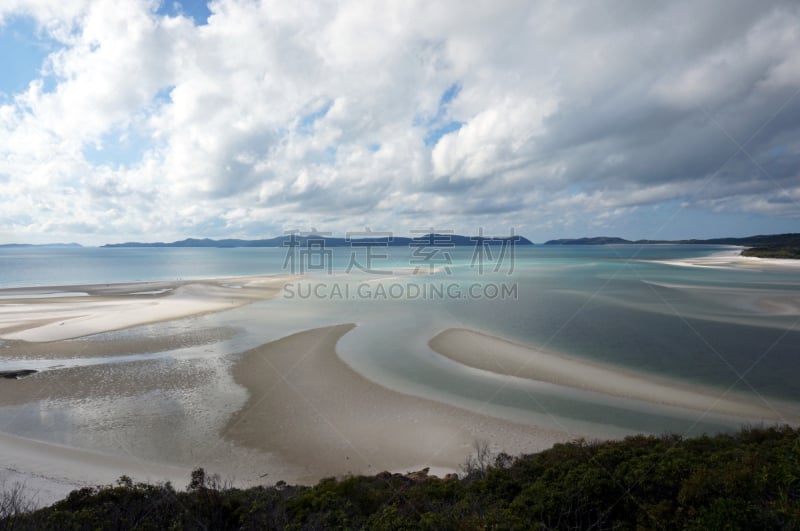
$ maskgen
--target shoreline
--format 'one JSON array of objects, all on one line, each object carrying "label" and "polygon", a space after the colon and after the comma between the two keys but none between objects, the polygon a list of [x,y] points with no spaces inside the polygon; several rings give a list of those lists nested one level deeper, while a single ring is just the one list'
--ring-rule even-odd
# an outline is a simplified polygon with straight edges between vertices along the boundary
[{"label": "shoreline", "polygon": [[[152,282],[0,289],[0,339],[36,343],[62,341],[149,324],[228,310],[258,301],[274,298],[291,276],[267,275],[217,279],[165,282]],[[65,296],[66,292],[80,294],[73,297]],[[47,293],[56,293],[56,297],[47,298]]]},{"label": "shoreline", "polygon": [[537,426],[519,424],[388,389],[365,378],[348,366],[336,353],[336,342],[356,325],[346,324],[314,329],[291,335],[243,353],[231,368],[234,380],[248,390],[248,402],[228,421],[222,436],[240,446],[277,454],[283,462],[291,463],[299,475],[296,479],[302,481],[317,480],[325,476],[349,474],[374,474],[384,470],[418,469],[424,466],[439,470],[457,470],[476,439],[490,441],[492,448],[514,454],[537,451],[583,435],[557,431]]},{"label": "shoreline", "polygon": [[[363,377],[337,356],[337,340],[356,325],[349,324],[304,330],[232,356],[224,369],[245,395],[242,403],[220,417],[221,422],[201,418],[171,419],[167,410],[162,431],[137,435],[132,409],[116,420],[126,443],[119,446],[113,437],[95,443],[85,438],[71,443],[43,440],[36,436],[0,432],[0,479],[11,485],[22,482],[24,490],[44,504],[59,500],[76,488],[113,483],[124,473],[137,481],[170,481],[178,488],[187,483],[191,469],[200,466],[210,473],[219,472],[239,486],[251,486],[283,480],[293,484],[314,484],[324,477],[358,474],[374,475],[384,470],[403,473],[427,467],[437,475],[458,472],[465,456],[473,452],[474,441],[488,441],[492,450],[517,454],[535,452],[585,435],[548,427],[520,424],[385,388]],[[170,379],[148,360],[115,366],[77,367],[48,371],[8,383],[0,394],[0,406],[11,407],[40,402],[124,400],[137,401],[142,395],[158,393],[167,398],[198,390],[221,376],[209,367],[201,368],[190,364],[174,371]],[[200,436],[189,455],[175,452],[192,440],[177,439],[177,446],[161,451],[153,448],[152,436],[170,438],[168,425],[177,426],[174,422],[199,422],[203,425],[194,436]],[[136,450],[137,456],[124,454],[125,444]],[[203,414],[202,410],[187,410],[186,414]],[[154,451],[162,457],[145,458]]]},{"label": "shoreline", "polygon": [[733,249],[715,252],[706,256],[668,260],[639,260],[646,263],[657,263],[674,266],[716,269],[757,270],[764,268],[775,271],[785,271],[796,272],[800,271],[800,259],[783,259],[742,256],[741,252],[748,247],[740,246],[733,246]]},{"label": "shoreline", "polygon": [[0,444],[4,450],[0,454],[0,487],[9,488],[18,483],[39,506],[49,505],[64,498],[73,490],[89,486],[113,484],[124,474],[136,480],[154,483],[170,481],[177,489],[184,488],[189,481],[190,469],[169,464],[149,462],[133,457],[118,456],[36,440],[0,432]]},{"label": "shoreline", "polygon": [[[476,369],[503,375],[523,378],[640,401],[698,411],[740,417],[744,420],[785,421],[789,413],[746,401],[733,394],[721,396],[710,389],[690,386],[615,367],[609,367],[536,349],[483,333],[466,329],[451,328],[441,332],[429,341],[430,348],[436,353],[457,363]],[[798,418],[792,418],[797,424]]]},{"label": "shoreline", "polygon": [[[8,382],[0,397],[0,406],[13,406],[45,400],[90,404],[93,396],[130,404],[128,434],[146,444],[146,452],[167,448],[171,455],[153,453],[155,461],[99,452],[116,450],[107,446],[94,451],[94,439],[65,439],[72,447],[1,433],[0,479],[20,479],[45,492],[115,481],[122,473],[139,480],[153,468],[158,475],[163,467],[175,485],[186,484],[190,471],[179,452],[208,452],[208,460],[196,463],[209,471],[234,471],[250,485],[281,480],[306,485],[327,476],[415,470],[428,467],[441,473],[457,470],[476,439],[490,441],[493,450],[516,454],[541,450],[585,435],[532,420],[515,422],[387,388],[361,375],[338,356],[335,345],[356,325],[342,324],[300,331],[242,352],[215,351],[209,358],[217,364],[195,366],[196,360],[175,362],[152,359],[128,361],[117,366],[65,367]],[[217,344],[243,332],[234,326],[210,327],[185,332],[194,322],[162,334],[114,334],[104,338],[96,334],[227,310],[278,296],[290,276],[249,276],[214,279],[0,289],[0,352],[8,366],[46,357],[51,360],[155,353],[185,347]],[[780,412],[791,411],[775,400],[779,413],[752,401],[738,400],[734,394],[720,399],[707,389],[534,349],[473,330],[447,329],[427,342],[435,353],[467,367],[647,402],[703,411],[713,404],[712,412],[744,419],[784,420]],[[769,299],[771,313],[794,315],[798,308]],[[237,385],[215,395],[207,392],[223,376]],[[119,431],[119,407],[99,425]],[[172,448],[172,430],[189,434]],[[138,432],[140,420],[156,422],[151,430]],[[180,404],[171,418],[162,404]],[[160,402],[142,397],[163,394]],[[256,471],[269,473],[268,480],[261,480]],[[797,424],[798,412],[792,409],[791,422]],[[716,260],[733,260],[728,251]],[[203,424],[203,430],[193,431],[194,424]],[[746,262],[765,259],[741,257]],[[298,326],[313,326],[300,319]]]}]

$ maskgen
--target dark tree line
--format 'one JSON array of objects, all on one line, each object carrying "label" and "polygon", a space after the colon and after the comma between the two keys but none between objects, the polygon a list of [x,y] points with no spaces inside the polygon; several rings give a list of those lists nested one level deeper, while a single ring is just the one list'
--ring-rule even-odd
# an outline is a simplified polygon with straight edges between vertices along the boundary
[{"label": "dark tree line", "polygon": [[539,453],[513,458],[505,454],[489,457],[485,445],[476,444],[476,454],[466,460],[463,478],[444,480],[419,472],[406,475],[383,473],[373,477],[326,478],[313,487],[291,486],[279,481],[275,486],[236,489],[197,469],[187,491],[177,491],[170,485],[141,484],[123,476],[117,485],[75,490],[65,499],[43,509],[28,511],[17,490],[3,507],[1,529],[392,529],[800,529],[800,431],[787,427],[747,428],[735,434],[686,439],[676,436],[633,436],[622,441],[602,442],[573,441]]}]

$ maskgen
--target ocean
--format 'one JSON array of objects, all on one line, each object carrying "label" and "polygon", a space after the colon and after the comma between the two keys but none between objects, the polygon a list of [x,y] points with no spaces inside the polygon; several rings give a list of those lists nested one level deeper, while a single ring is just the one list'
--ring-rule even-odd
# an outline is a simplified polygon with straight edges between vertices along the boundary
[{"label": "ocean", "polygon": [[[690,266],[684,260],[734,252],[730,247],[696,245],[537,246],[424,249],[394,248],[363,249],[333,248],[302,256],[287,248],[29,248],[0,250],[0,288],[91,284],[307,273],[286,286],[278,297],[229,311],[97,335],[101,340],[216,327],[235,329],[240,333],[212,344],[116,358],[28,360],[28,365],[51,370],[82,365],[149,362],[166,366],[172,363],[218,364],[223,372],[231,355],[301,330],[348,322],[359,325],[340,340],[337,352],[354,370],[385,387],[517,422],[612,437],[638,432],[694,434],[733,430],[742,422],[739,418],[710,415],[563,388],[554,385],[473,370],[434,354],[426,343],[441,330],[462,327],[577,359],[726,393],[740,394],[759,404],[800,404],[800,317],[795,306],[800,294],[800,270],[722,266]],[[104,447],[92,423],[118,415],[119,399],[97,403],[55,403],[0,407],[0,431],[61,443]],[[196,427],[197,412],[214,408],[194,395],[181,404],[177,397],[153,395],[124,401],[130,413],[168,408],[186,416],[187,441]],[[0,369],[17,368],[20,362],[0,360]],[[163,447],[143,457],[162,456]],[[218,396],[230,397],[234,391],[222,389]]]}]

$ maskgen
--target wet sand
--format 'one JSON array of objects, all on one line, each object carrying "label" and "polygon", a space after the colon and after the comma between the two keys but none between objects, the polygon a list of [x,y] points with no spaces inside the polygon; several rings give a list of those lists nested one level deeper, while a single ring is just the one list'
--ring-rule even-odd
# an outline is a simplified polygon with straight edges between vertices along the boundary
[{"label": "wet sand", "polygon": [[[103,364],[81,367],[72,367],[41,371],[35,374],[18,379],[0,379],[0,407],[24,404],[41,400],[62,401],[87,401],[100,398],[134,397],[157,391],[178,391],[196,388],[214,376],[212,372],[189,360],[180,363],[170,360],[143,360],[131,362]],[[4,424],[0,421],[0,432]]]},{"label": "wet sand", "polygon": [[[49,342],[82,337],[109,331],[230,309],[276,296],[289,277],[281,276],[263,276],[226,279],[74,286],[59,286],[44,288],[17,288],[0,290],[0,339],[34,342]],[[75,292],[75,297],[65,296]]]},{"label": "wet sand", "polygon": [[14,484],[22,485],[28,499],[40,506],[48,505],[63,498],[74,489],[101,484],[113,484],[124,474],[138,481],[157,483],[169,481],[177,488],[184,488],[188,481],[190,469],[150,462],[130,456],[113,456],[4,434],[0,434],[0,479],[2,488],[12,488]]},{"label": "wet sand", "polygon": [[338,357],[335,350],[336,341],[355,325],[346,324],[301,332],[243,353],[232,369],[234,380],[248,390],[250,396],[243,408],[234,415],[223,431],[223,435],[237,444],[273,453],[298,468],[298,481],[313,482],[325,476],[353,473],[376,473],[382,470],[411,470],[427,466],[441,470],[457,470],[476,439],[489,441],[493,449],[514,453],[537,451],[580,435],[512,423],[386,389],[362,377]]},{"label": "wet sand", "polygon": [[784,422],[790,420],[787,413],[776,409],[774,404],[760,403],[738,399],[733,395],[710,389],[701,389],[614,367],[607,367],[531,348],[489,335],[466,329],[447,329],[436,336],[428,343],[432,350],[456,362],[473,368],[504,375],[531,379],[626,398],[706,412],[738,416],[751,420],[778,421]]},{"label": "wet sand", "polygon": [[33,342],[18,340],[3,340],[0,344],[0,356],[6,360],[47,359],[91,358],[109,356],[119,356],[155,353],[196,346],[209,345],[235,337],[240,331],[231,327],[201,328],[195,331],[156,336],[127,337],[110,339],[101,339],[97,337],[45,342]]},{"label": "wet sand", "polygon": [[18,380],[0,380],[0,407],[3,411],[0,427],[0,483],[24,483],[26,495],[46,504],[58,500],[78,487],[112,483],[124,473],[137,481],[170,481],[179,489],[185,485],[193,468],[203,466],[226,477],[242,459],[238,456],[219,459],[232,455],[215,437],[219,427],[244,399],[231,406],[226,397],[213,392],[221,377],[213,363],[204,363],[198,359],[182,360],[153,359],[124,363],[115,363],[44,371]]}]

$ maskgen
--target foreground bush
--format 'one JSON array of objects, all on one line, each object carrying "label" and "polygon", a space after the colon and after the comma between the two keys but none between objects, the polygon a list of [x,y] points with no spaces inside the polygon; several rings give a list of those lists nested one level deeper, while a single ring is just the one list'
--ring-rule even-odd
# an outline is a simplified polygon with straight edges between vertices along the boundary
[{"label": "foreground bush", "polygon": [[595,443],[580,441],[559,445],[540,453],[513,458],[501,454],[491,465],[470,469],[463,479],[441,480],[421,472],[403,475],[384,473],[374,476],[323,480],[313,487],[279,485],[246,489],[230,488],[196,469],[187,492],[178,492],[169,485],[135,484],[125,476],[114,486],[80,489],[52,506],[32,512],[13,511],[0,520],[0,528],[15,529],[399,529],[640,529],[800,529],[800,431],[789,428],[745,429],[737,434],[685,439],[675,436],[634,436],[621,441]]}]

